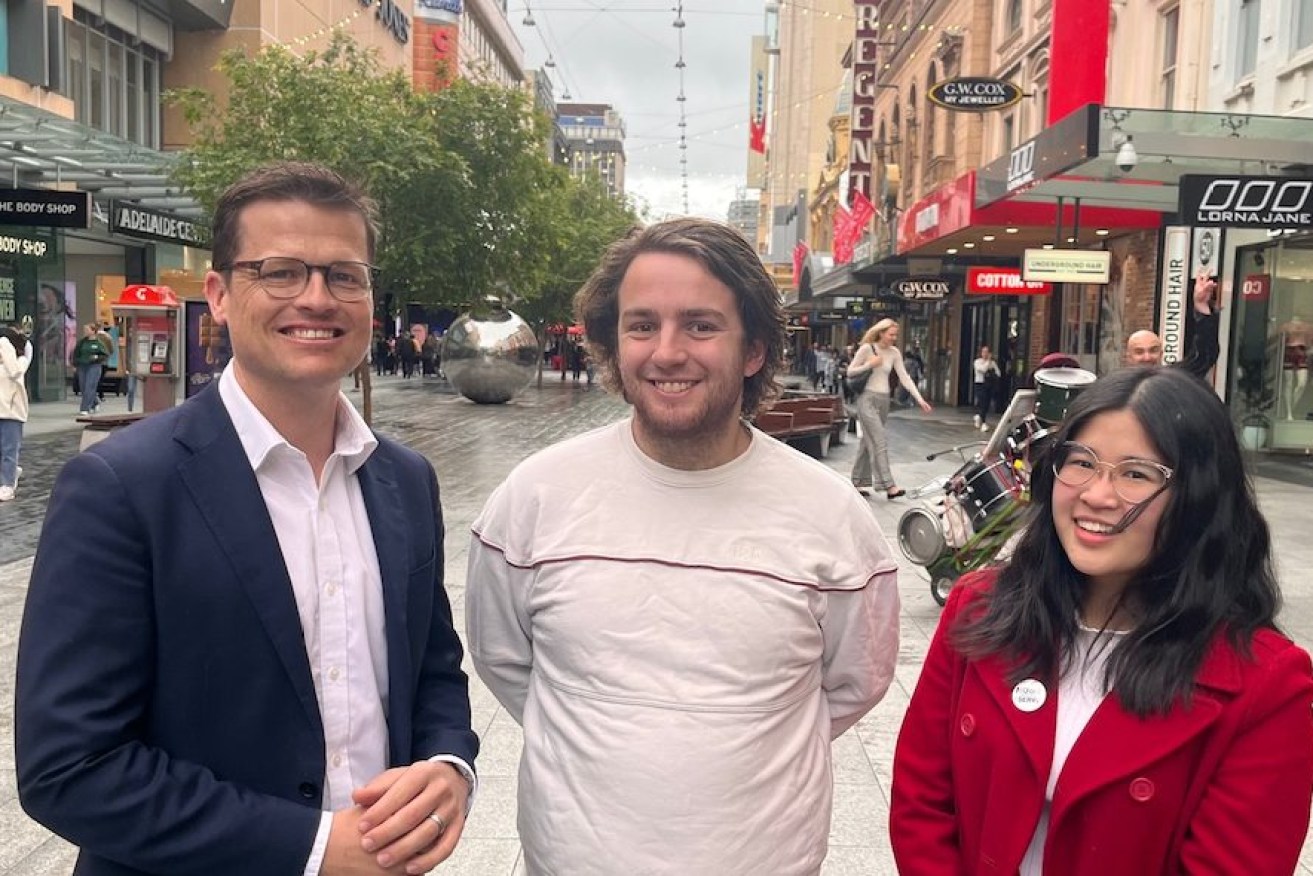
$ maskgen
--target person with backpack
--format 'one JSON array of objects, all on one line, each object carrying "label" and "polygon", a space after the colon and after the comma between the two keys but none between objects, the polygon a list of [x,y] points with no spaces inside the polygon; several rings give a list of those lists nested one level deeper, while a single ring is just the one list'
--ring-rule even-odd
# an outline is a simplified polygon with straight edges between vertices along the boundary
[{"label": "person with backpack", "polygon": [[73,359],[82,398],[78,415],[85,416],[94,413],[98,405],[97,390],[105,365],[109,358],[110,351],[104,340],[99,326],[93,322],[84,325],[84,334],[75,347],[73,353]]}]

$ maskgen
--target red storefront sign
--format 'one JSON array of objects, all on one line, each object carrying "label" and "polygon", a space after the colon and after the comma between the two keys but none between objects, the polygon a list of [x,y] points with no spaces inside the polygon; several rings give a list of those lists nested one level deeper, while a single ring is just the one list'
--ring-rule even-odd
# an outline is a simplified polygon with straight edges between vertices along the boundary
[{"label": "red storefront sign", "polygon": [[1020,268],[968,267],[966,293],[971,294],[1029,295],[1045,295],[1052,293],[1052,284],[1044,282],[1033,282],[1022,279]]},{"label": "red storefront sign", "polygon": [[1242,299],[1247,302],[1259,302],[1268,301],[1270,297],[1271,281],[1271,275],[1267,274],[1247,275],[1243,280],[1241,287]]}]

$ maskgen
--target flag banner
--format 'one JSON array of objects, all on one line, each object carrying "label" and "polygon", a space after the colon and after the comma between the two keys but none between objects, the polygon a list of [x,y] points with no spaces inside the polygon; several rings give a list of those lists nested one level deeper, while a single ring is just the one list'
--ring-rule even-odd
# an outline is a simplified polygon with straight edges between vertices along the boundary
[{"label": "flag banner", "polygon": [[749,124],[750,142],[750,150],[759,153],[764,154],[766,150],[765,145],[766,125],[764,117],[751,119]]},{"label": "flag banner", "polygon": [[809,250],[807,244],[803,241],[798,241],[793,250],[793,282],[796,288],[799,284],[801,279],[802,268],[807,256]]}]

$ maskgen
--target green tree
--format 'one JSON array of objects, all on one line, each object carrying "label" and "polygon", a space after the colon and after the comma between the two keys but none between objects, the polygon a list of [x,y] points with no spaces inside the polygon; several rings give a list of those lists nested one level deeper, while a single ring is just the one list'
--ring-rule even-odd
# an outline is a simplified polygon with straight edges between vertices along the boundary
[{"label": "green tree", "polygon": [[563,169],[558,168],[557,180],[548,202],[555,216],[545,223],[551,234],[550,248],[544,258],[541,282],[525,299],[516,303],[516,310],[535,327],[540,343],[539,382],[548,326],[554,324],[569,325],[572,320],[572,305],[574,294],[595,268],[607,246],[621,237],[638,222],[631,206],[612,197],[602,182],[596,177],[577,179],[569,177]]},{"label": "green tree", "polygon": [[554,173],[545,155],[546,121],[533,113],[524,93],[496,86],[459,81],[436,93],[415,92],[403,71],[383,71],[374,53],[359,48],[347,35],[336,35],[326,50],[297,57],[283,47],[271,46],[249,56],[239,49],[225,54],[218,65],[229,84],[226,103],[196,88],[171,92],[168,98],[181,107],[195,137],[175,170],[175,179],[210,209],[223,189],[247,170],[275,158],[320,161],[362,182],[380,204],[380,241],[376,256],[382,288],[402,300],[457,307],[496,289],[530,290],[542,284],[544,257],[553,235],[542,223],[553,215],[547,200]]}]

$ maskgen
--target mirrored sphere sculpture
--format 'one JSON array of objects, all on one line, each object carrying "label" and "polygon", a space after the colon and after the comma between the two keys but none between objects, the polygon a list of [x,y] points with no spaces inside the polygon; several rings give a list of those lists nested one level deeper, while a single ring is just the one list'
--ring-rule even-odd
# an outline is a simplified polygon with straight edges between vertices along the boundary
[{"label": "mirrored sphere sculpture", "polygon": [[511,311],[497,307],[486,311],[462,316],[452,324],[445,335],[441,355],[442,368],[454,388],[465,397],[479,404],[497,404],[507,402],[525,388],[536,374],[538,351],[537,338],[527,322]]}]

